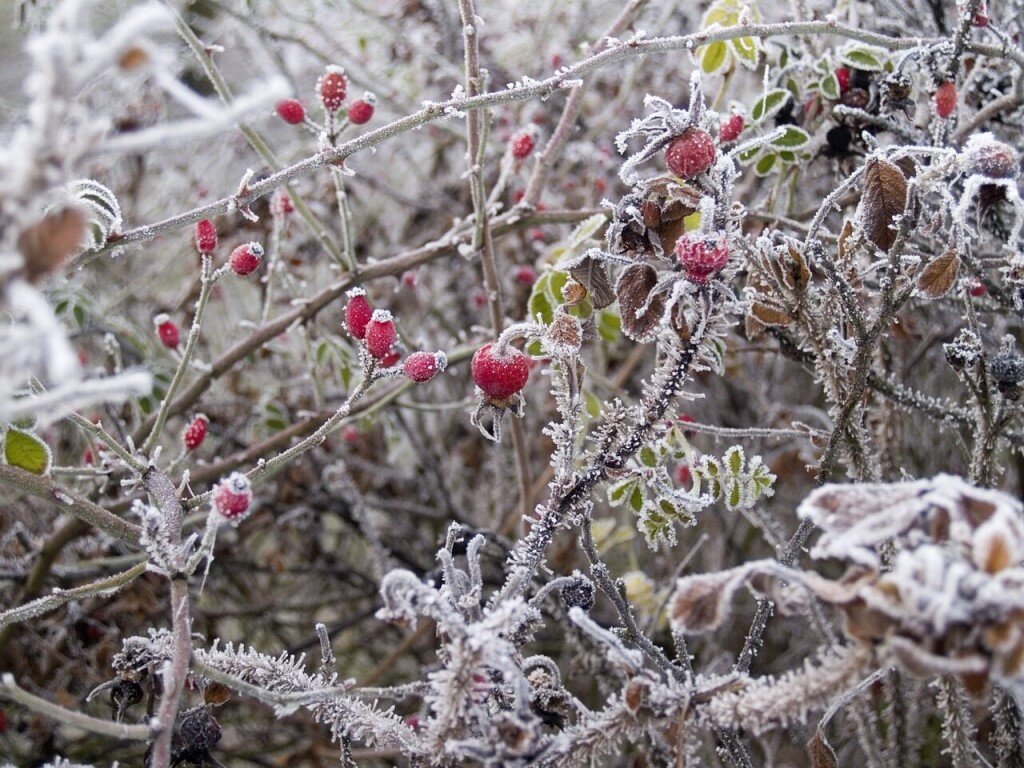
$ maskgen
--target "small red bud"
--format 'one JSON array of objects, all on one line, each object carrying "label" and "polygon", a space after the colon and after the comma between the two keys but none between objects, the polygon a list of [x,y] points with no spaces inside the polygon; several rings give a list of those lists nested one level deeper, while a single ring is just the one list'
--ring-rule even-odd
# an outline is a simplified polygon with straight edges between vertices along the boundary
[{"label": "small red bud", "polygon": [[183,434],[183,442],[186,450],[193,451],[200,447],[206,437],[208,424],[208,418],[201,414],[196,416],[192,423],[187,427]]},{"label": "small red bud", "polygon": [[420,351],[407,356],[403,364],[403,373],[413,381],[420,383],[428,381],[447,368],[447,356],[442,352],[431,353]]},{"label": "small red bud", "polygon": [[275,108],[277,114],[282,120],[291,125],[295,125],[302,124],[305,119],[305,111],[304,107],[300,101],[296,99],[286,99],[278,102]]},{"label": "small red bud", "polygon": [[935,104],[936,112],[940,118],[946,119],[952,115],[956,108],[958,99],[956,85],[952,82],[947,81],[942,83],[938,88],[935,94]]},{"label": "small red bud", "polygon": [[200,254],[209,254],[217,247],[218,241],[217,233],[212,220],[204,219],[196,223],[195,228],[195,241],[197,249]]},{"label": "small red bud", "polygon": [[370,92],[365,92],[363,98],[355,101],[350,105],[348,112],[348,118],[351,123],[355,125],[361,125],[370,121],[374,115],[376,102],[376,98],[374,94]]},{"label": "small red bud", "polygon": [[156,328],[159,339],[164,346],[169,349],[174,349],[178,347],[180,343],[180,330],[178,326],[167,314],[161,313],[155,317],[153,321]]},{"label": "small red bud", "polygon": [[397,338],[397,333],[391,313],[384,309],[378,309],[373,312],[365,330],[365,341],[368,353],[383,364],[383,360],[390,352]]},{"label": "small red bud", "polygon": [[338,111],[343,105],[347,90],[347,80],[343,68],[335,66],[328,66],[325,72],[320,77],[317,84],[317,91],[321,103],[325,111],[332,114]]},{"label": "small red bud", "polygon": [[349,332],[355,339],[363,339],[366,333],[366,329],[373,313],[373,309],[366,298],[363,288],[353,288],[347,292],[349,300],[345,310],[345,321]]}]

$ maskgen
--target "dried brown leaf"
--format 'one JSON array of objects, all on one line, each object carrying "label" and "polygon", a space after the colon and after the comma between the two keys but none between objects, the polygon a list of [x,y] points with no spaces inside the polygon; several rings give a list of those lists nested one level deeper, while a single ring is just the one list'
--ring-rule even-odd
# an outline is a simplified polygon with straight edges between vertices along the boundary
[{"label": "dried brown leaf", "polygon": [[591,301],[595,309],[603,309],[615,301],[615,295],[611,283],[604,265],[595,259],[586,256],[569,266],[568,270],[572,278],[584,286],[590,295]]},{"label": "dried brown leaf", "polygon": [[623,330],[629,338],[642,343],[651,342],[657,333],[665,306],[665,300],[662,294],[651,296],[652,291],[657,283],[657,274],[653,268],[645,264],[635,264],[626,268],[620,276],[616,286],[616,293],[620,303],[620,312]]},{"label": "dried brown leaf", "polygon": [[917,282],[917,289],[926,296],[933,299],[937,299],[947,294],[954,284],[957,276],[960,262],[958,255],[954,250],[950,250],[935,258],[926,265],[919,275]]},{"label": "dried brown leaf", "polygon": [[766,304],[758,302],[754,302],[751,308],[751,313],[759,322],[765,326],[785,326],[790,324],[793,319],[788,313],[776,307]]},{"label": "dried brown leaf", "polygon": [[85,240],[87,225],[87,217],[80,208],[73,205],[49,211],[39,221],[22,231],[18,238],[17,245],[24,258],[25,277],[28,281],[35,283],[58,268],[68,258],[80,250]]},{"label": "dried brown leaf", "polygon": [[801,293],[806,290],[811,278],[811,273],[806,261],[801,251],[791,245],[788,247],[787,278],[787,282],[791,287],[795,288],[797,292]]},{"label": "dried brown leaf", "polygon": [[852,222],[847,218],[844,222],[843,228],[838,238],[838,255],[840,261],[845,261],[849,255],[848,245],[849,239],[854,230]]},{"label": "dried brown leaf", "polygon": [[820,725],[816,729],[814,736],[808,742],[807,747],[811,763],[811,768],[838,768],[838,760],[836,754],[829,743]]},{"label": "dried brown leaf", "polygon": [[873,158],[868,161],[866,168],[864,192],[860,202],[859,213],[866,235],[881,250],[889,250],[895,242],[897,231],[892,227],[893,217],[903,214],[907,204],[908,189],[906,178],[899,167],[885,160]]}]

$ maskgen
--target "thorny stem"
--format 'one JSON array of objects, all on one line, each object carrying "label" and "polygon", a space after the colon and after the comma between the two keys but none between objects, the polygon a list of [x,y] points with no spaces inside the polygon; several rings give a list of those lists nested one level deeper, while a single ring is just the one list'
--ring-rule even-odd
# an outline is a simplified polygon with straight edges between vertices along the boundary
[{"label": "thorny stem", "polygon": [[170,413],[170,409],[174,396],[179,388],[190,365],[200,334],[206,308],[214,285],[229,268],[225,266],[213,272],[211,256],[204,254],[202,258],[200,295],[197,300],[195,314],[180,362],[161,402],[149,433],[141,448],[141,452],[146,456],[152,450]]},{"label": "thorny stem", "polygon": [[[466,117],[467,159],[476,230],[473,239],[473,246],[480,249],[485,288],[491,322],[496,335],[500,335],[504,327],[504,316],[495,254],[484,185],[483,170],[486,146],[482,139],[484,111],[472,111]],[[482,85],[479,58],[479,38],[474,0],[458,0],[463,32],[466,87],[467,93],[471,98],[479,95]],[[519,497],[520,515],[524,520],[529,510],[531,480],[526,435],[521,422],[514,418],[511,430]]]},{"label": "thorny stem", "polygon": [[50,594],[6,611],[0,612],[0,629],[9,624],[22,622],[55,610],[71,601],[117,589],[143,574],[148,566],[148,562],[142,562],[127,570],[72,589],[56,591]]},{"label": "thorny stem", "polygon": [[[151,768],[169,768],[171,760],[171,743],[174,725],[192,654],[191,623],[187,575],[179,571],[170,575],[170,601],[172,641],[171,657],[163,669],[162,693],[155,717],[158,734],[152,748]],[[181,534],[184,517],[184,508],[169,477],[151,466],[143,478],[146,489],[164,516],[168,540],[171,546],[177,549],[177,558],[184,561],[184,554],[181,550]]]},{"label": "thorny stem", "polygon": [[[879,34],[828,21],[753,24],[711,30],[688,35],[629,41],[602,51],[550,77],[523,87],[485,93],[476,96],[429,103],[420,110],[374,130],[359,135],[335,148],[325,149],[250,185],[244,194],[228,196],[161,221],[129,230],[112,239],[101,248],[83,253],[70,261],[69,269],[80,268],[111,248],[151,239],[162,233],[245,206],[292,180],[456,111],[471,111],[547,96],[558,90],[578,85],[578,79],[592,72],[632,57],[694,49],[708,43],[745,37],[770,38],[795,35],[831,35],[872,44],[890,50],[905,50],[941,43],[945,38],[902,38]],[[996,58],[1009,58],[1024,67],[1024,52],[995,45],[968,42],[964,50]]]},{"label": "thorny stem", "polygon": [[[233,98],[230,89],[209,52],[171,3],[165,0],[165,4],[173,15],[177,30],[192,51],[224,105],[231,105]],[[336,245],[328,236],[302,197],[290,186],[285,186],[296,210],[311,233],[334,259],[340,262],[340,254]],[[281,164],[260,134],[241,122],[238,127],[250,145],[271,168],[276,170],[281,168]]]}]

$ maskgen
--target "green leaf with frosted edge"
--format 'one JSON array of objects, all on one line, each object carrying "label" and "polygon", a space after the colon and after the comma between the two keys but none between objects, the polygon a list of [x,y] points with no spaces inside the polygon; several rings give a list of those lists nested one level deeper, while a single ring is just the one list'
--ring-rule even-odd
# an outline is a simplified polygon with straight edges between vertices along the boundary
[{"label": "green leaf with frosted edge", "polygon": [[630,497],[630,505],[633,510],[638,513],[641,511],[644,501],[644,493],[641,485],[638,481]]},{"label": "green leaf with frosted edge", "polygon": [[737,476],[741,473],[743,469],[744,459],[742,450],[737,446],[732,446],[726,453],[724,459],[729,470],[732,475]]},{"label": "green leaf with frosted edge", "polygon": [[761,147],[753,147],[737,154],[737,160],[743,165],[748,165],[757,157],[761,150]]},{"label": "green leaf with frosted edge", "polygon": [[17,467],[37,475],[45,475],[49,470],[51,459],[51,454],[49,449],[39,437],[33,433],[13,428],[8,429],[4,441],[4,457],[7,464]]},{"label": "green leaf with frosted edge", "polygon": [[535,320],[539,317],[541,322],[546,324],[552,322],[554,315],[554,311],[546,288],[550,281],[550,273],[546,273],[540,277],[534,285],[534,288],[528,300],[528,312],[530,320]]},{"label": "green leaf with frosted edge", "polygon": [[840,60],[849,67],[871,71],[879,71],[884,68],[888,57],[883,49],[870,46],[855,46],[839,53]]},{"label": "green leaf with frosted edge", "polygon": [[657,456],[653,450],[647,446],[643,446],[638,455],[640,462],[647,467],[653,467],[657,466],[658,462]]},{"label": "green leaf with frosted edge", "polygon": [[568,237],[566,246],[568,250],[575,252],[588,242],[607,222],[607,217],[602,214],[596,214],[589,217],[576,226]]},{"label": "green leaf with frosted edge", "polygon": [[635,477],[631,477],[616,483],[609,487],[607,494],[609,502],[612,506],[619,506],[627,500],[632,494],[638,481]]},{"label": "green leaf with frosted edge", "polygon": [[837,100],[840,96],[840,89],[838,81],[834,73],[830,73],[820,81],[820,90],[825,97],[831,100]]},{"label": "green leaf with frosted edge", "polygon": [[774,153],[765,154],[765,155],[755,164],[754,168],[755,174],[759,176],[767,176],[772,170],[778,158]]},{"label": "green leaf with frosted edge", "polygon": [[747,37],[730,40],[729,44],[734,54],[742,65],[750,69],[755,69],[759,60],[760,52],[760,46],[757,38]]},{"label": "green leaf with frosted edge", "polygon": [[718,41],[701,47],[697,54],[703,71],[708,74],[714,73],[724,65],[728,56],[728,47],[724,41]]},{"label": "green leaf with frosted edge", "polygon": [[729,484],[729,490],[726,502],[727,506],[731,509],[735,509],[740,506],[742,499],[741,483],[737,480],[732,480]]},{"label": "green leaf with frosted edge", "polygon": [[751,111],[751,115],[754,122],[759,122],[773,116],[781,110],[790,96],[790,92],[787,89],[777,88],[768,92],[763,98],[758,100]]},{"label": "green leaf with frosted edge", "polygon": [[783,148],[790,148],[802,146],[810,141],[810,137],[808,133],[801,128],[787,124],[785,127],[785,133],[769,142],[773,146]]}]

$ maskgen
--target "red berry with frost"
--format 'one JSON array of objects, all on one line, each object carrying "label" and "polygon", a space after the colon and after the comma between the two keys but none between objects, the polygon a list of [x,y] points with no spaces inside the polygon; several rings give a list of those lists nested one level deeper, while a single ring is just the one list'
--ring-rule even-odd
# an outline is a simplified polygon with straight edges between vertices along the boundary
[{"label": "red berry with frost", "polygon": [[519,284],[528,287],[532,286],[537,281],[537,272],[531,265],[520,265],[515,270],[513,274],[514,280]]},{"label": "red berry with frost", "polygon": [[536,136],[535,131],[528,129],[524,129],[514,134],[510,140],[511,153],[513,158],[520,161],[525,159],[534,151]]},{"label": "red berry with frost", "polygon": [[689,485],[692,480],[692,472],[689,466],[686,462],[681,462],[676,466],[675,475],[676,483],[684,486]]},{"label": "red berry with frost", "polygon": [[935,106],[937,114],[944,119],[949,117],[955,111],[957,104],[957,90],[954,83],[948,81],[941,84],[938,88],[935,94]]},{"label": "red berry with frost", "polygon": [[486,294],[480,290],[476,290],[471,293],[471,300],[475,308],[480,309],[486,307],[488,302]]},{"label": "red berry with frost", "polygon": [[401,359],[401,353],[396,347],[392,347],[379,361],[379,366],[384,369],[390,368],[396,365]]},{"label": "red berry with frost", "polygon": [[358,428],[349,424],[343,428],[341,432],[341,437],[343,441],[349,444],[353,444],[359,441],[360,437],[360,432]]},{"label": "red berry with frost", "polygon": [[402,274],[402,283],[406,288],[413,289],[418,285],[418,273],[414,270],[408,270]]},{"label": "red berry with frost", "polygon": [[364,339],[367,326],[373,314],[373,309],[366,298],[365,291],[361,288],[352,288],[347,293],[349,301],[345,309],[345,321],[349,332],[355,339]]},{"label": "red berry with frost", "polygon": [[725,143],[734,141],[738,138],[744,127],[744,119],[742,115],[734,113],[727,117],[721,124],[719,138],[721,142]]},{"label": "red berry with frost", "polygon": [[445,370],[447,366],[447,356],[442,352],[431,353],[423,351],[419,351],[408,356],[403,363],[403,373],[414,382],[426,382]]},{"label": "red berry with frost", "polygon": [[276,216],[284,216],[294,212],[294,205],[289,195],[282,190],[277,190],[272,197],[270,205],[272,214]]},{"label": "red berry with frost", "polygon": [[200,254],[209,254],[217,247],[218,241],[217,233],[213,222],[207,219],[203,219],[196,223],[195,228],[195,241],[197,249]]},{"label": "red berry with frost", "polygon": [[989,133],[980,133],[972,136],[968,141],[962,153],[963,166],[969,174],[982,176],[993,179],[1014,179],[1020,174],[1020,157],[1013,147],[997,140]]},{"label": "red berry with frost", "polygon": [[391,313],[384,309],[378,309],[373,311],[370,319],[365,328],[365,341],[367,350],[372,357],[383,363],[383,359],[389,354],[397,338],[397,333]]},{"label": "red berry with frost", "polygon": [[320,77],[317,84],[317,91],[321,104],[326,112],[333,113],[340,109],[344,102],[347,90],[347,80],[343,68],[336,66],[328,66],[325,72]]},{"label": "red berry with frost", "polygon": [[675,251],[687,279],[698,284],[706,284],[710,277],[718,272],[727,264],[729,256],[728,244],[723,240],[715,243],[685,236],[678,240]]},{"label": "red berry with frost", "polygon": [[228,521],[236,525],[247,516],[250,511],[252,503],[252,490],[250,481],[246,475],[235,471],[217,485],[213,493],[213,502],[215,510]]},{"label": "red berry with frost", "polygon": [[305,111],[304,107],[300,101],[296,99],[286,99],[279,101],[276,105],[275,110],[278,116],[285,122],[291,125],[298,125],[303,123],[305,119]]},{"label": "red berry with frost", "polygon": [[205,415],[199,414],[186,429],[183,434],[183,442],[186,450],[193,451],[200,447],[206,437],[209,420]]},{"label": "red berry with frost", "polygon": [[177,324],[166,314],[161,313],[154,318],[154,324],[156,328],[159,339],[164,346],[169,349],[174,349],[178,347],[181,339],[180,330]]},{"label": "red berry with frost", "polygon": [[264,255],[264,250],[261,244],[257,242],[250,242],[241,245],[234,249],[230,255],[229,262],[231,268],[238,276],[245,276],[250,274],[258,268]]},{"label": "red berry with frost", "polygon": [[366,92],[362,98],[355,101],[350,105],[348,112],[348,118],[351,123],[357,125],[365,124],[371,120],[375,112],[376,98],[374,94],[370,92]]},{"label": "red berry with frost", "polygon": [[971,282],[968,289],[970,296],[977,298],[983,296],[987,293],[987,286],[979,280],[975,278]]},{"label": "red berry with frost", "polygon": [[475,383],[489,400],[501,402],[506,400],[523,389],[527,382],[530,368],[529,359],[525,354],[509,345],[501,355],[493,343],[489,343],[477,350],[472,359],[471,366],[471,374]]},{"label": "red berry with frost", "polygon": [[845,67],[840,67],[835,70],[835,75],[839,88],[840,94],[844,94],[849,90],[851,82],[851,72],[849,68]]},{"label": "red berry with frost", "polygon": [[673,139],[666,149],[665,156],[667,166],[672,173],[683,178],[693,178],[709,170],[715,162],[717,150],[713,138],[705,131],[695,127],[689,127],[681,135]]}]

